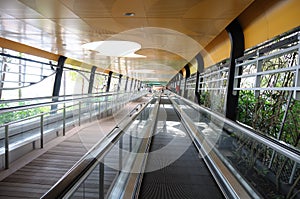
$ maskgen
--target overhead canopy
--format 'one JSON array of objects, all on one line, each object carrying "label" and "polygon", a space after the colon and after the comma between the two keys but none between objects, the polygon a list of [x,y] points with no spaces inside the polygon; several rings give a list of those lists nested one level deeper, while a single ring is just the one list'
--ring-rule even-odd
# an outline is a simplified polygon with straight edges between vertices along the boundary
[{"label": "overhead canopy", "polygon": [[[202,50],[214,49],[208,46],[224,33],[225,27],[249,8],[255,0],[229,0],[223,1],[215,0],[95,0],[3,0],[0,3],[0,35],[3,39],[0,45],[22,52],[30,52],[27,47],[33,47],[31,52],[52,59],[60,54],[69,58],[66,62],[89,68],[95,66],[104,71],[111,71],[144,81],[151,82],[167,82]],[[101,41],[126,41],[136,43],[134,50],[126,49],[129,53],[113,54],[106,54],[110,51],[108,42],[104,50],[100,45],[94,49],[86,48],[87,43]],[[28,46],[9,45],[10,40],[27,45]],[[122,45],[110,45],[114,49],[122,50]],[[258,3],[263,4],[263,0]]]}]

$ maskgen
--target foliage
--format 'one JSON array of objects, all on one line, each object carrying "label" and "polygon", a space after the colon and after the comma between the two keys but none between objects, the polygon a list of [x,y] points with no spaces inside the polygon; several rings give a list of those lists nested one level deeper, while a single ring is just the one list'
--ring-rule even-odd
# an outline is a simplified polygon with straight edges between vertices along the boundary
[{"label": "foliage", "polygon": [[[270,89],[256,91],[248,90],[243,90],[239,92],[238,121],[250,126],[256,131],[284,142],[300,149],[300,101],[293,98],[293,91]],[[271,150],[255,144],[252,140],[248,146],[249,141],[241,135],[238,139],[237,147],[235,151],[236,157],[235,161],[240,163],[242,168],[248,172],[258,166],[252,163],[258,160],[266,167],[271,166],[268,172],[260,170],[264,168],[257,169],[257,174],[264,176],[265,173],[272,172],[276,179],[274,183],[274,190],[270,190],[267,196],[269,198],[283,197],[280,191],[280,187],[282,183],[288,183],[294,163],[293,161]],[[295,76],[293,72],[280,72],[256,77],[259,82],[259,87],[265,88],[280,87],[278,88],[290,87],[294,86]],[[262,67],[261,71],[270,71],[278,69],[291,67],[296,64],[297,57],[295,53],[293,53],[262,61]],[[296,195],[291,193],[294,189],[298,190],[300,185],[299,180],[295,180],[293,185],[291,185],[290,192],[286,194],[286,198],[291,198]],[[238,151],[242,149],[248,152],[244,156]],[[295,176],[299,179],[299,169]],[[249,181],[254,177],[252,176]],[[269,182],[263,182],[268,184]],[[271,185],[265,185],[269,187]]]},{"label": "foliage", "polygon": [[[37,115],[44,112],[48,112],[50,111],[50,107],[37,107],[39,108],[35,108],[24,110],[19,111],[11,112],[4,113],[0,115],[0,124],[4,124],[10,122],[22,119],[32,116]],[[0,109],[4,108],[8,108],[9,107],[7,103],[1,103],[0,105]],[[25,105],[24,101],[19,103],[20,106]]]}]

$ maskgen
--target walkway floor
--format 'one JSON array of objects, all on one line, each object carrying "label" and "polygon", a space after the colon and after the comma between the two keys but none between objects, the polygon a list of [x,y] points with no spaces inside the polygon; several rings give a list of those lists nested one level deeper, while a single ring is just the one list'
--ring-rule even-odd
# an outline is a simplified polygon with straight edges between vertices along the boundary
[{"label": "walkway floor", "polygon": [[186,131],[182,122],[173,108],[169,99],[162,97],[159,111],[158,119],[157,130],[152,140],[150,150],[147,161],[146,169],[146,173],[144,174],[139,196],[139,199],[150,199],[154,198],[175,199],[194,199],[198,198],[205,199],[222,199],[224,198],[218,186],[206,165],[196,149]]},{"label": "walkway floor", "polygon": [[94,144],[95,144],[114,128],[117,123],[123,118],[138,104],[145,102],[150,98],[144,97],[136,101],[128,104],[112,116],[84,124],[81,127],[77,126],[67,132],[66,136],[57,138],[50,142],[44,145],[44,149],[37,149],[29,153],[11,164],[9,169],[0,171],[0,198],[39,198],[51,188]]}]

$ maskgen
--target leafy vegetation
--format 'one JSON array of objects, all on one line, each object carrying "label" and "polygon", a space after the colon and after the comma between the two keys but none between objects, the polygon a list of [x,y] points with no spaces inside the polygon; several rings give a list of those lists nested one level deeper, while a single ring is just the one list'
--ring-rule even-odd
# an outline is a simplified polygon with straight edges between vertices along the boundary
[{"label": "leafy vegetation", "polygon": [[[20,111],[10,112],[5,113],[1,114],[0,115],[0,125],[10,122],[22,119],[39,114],[44,112],[48,112],[50,111],[50,107],[37,107],[39,108],[34,108]],[[1,103],[0,105],[0,109],[4,108],[8,108],[9,107],[7,103]],[[19,105],[25,105],[25,103],[24,102],[20,102]]]}]

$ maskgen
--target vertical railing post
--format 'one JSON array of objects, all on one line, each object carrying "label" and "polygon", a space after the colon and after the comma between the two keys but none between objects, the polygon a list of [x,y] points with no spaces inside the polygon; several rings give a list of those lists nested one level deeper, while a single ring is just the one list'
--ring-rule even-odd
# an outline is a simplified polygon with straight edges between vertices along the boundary
[{"label": "vertical railing post", "polygon": [[42,113],[40,117],[40,148],[43,148],[44,144],[44,114]]},{"label": "vertical railing post", "polygon": [[123,148],[123,137],[121,137],[119,141],[119,171],[121,172],[123,164],[122,152]]},{"label": "vertical railing post", "polygon": [[135,80],[131,79],[130,83],[130,87],[129,90],[130,94],[131,94],[133,83],[133,81]]},{"label": "vertical railing post", "polygon": [[[299,91],[300,83],[300,63],[299,65],[300,61],[300,43],[297,45],[299,46],[298,51],[298,65],[295,72],[295,83],[294,87],[295,85],[294,95],[294,99],[299,100],[300,100],[300,89]],[[298,35],[298,41],[300,41],[300,32]]]},{"label": "vertical railing post", "polygon": [[89,122],[93,121],[92,120],[92,100],[90,99],[88,100],[89,106]]},{"label": "vertical railing post", "polygon": [[99,166],[99,199],[104,199],[104,163],[100,161]]},{"label": "vertical railing post", "polygon": [[78,115],[78,124],[80,127],[81,123],[81,101],[79,101]]},{"label": "vertical railing post", "polygon": [[98,104],[98,111],[99,119],[101,116],[101,107],[100,109],[101,105],[101,99],[100,97]]},{"label": "vertical railing post", "polygon": [[7,125],[5,125],[5,169],[8,169],[9,167],[9,126]]},{"label": "vertical railing post", "polygon": [[[262,60],[259,59],[260,54],[258,49],[257,51],[257,57],[256,66],[257,70],[256,73],[260,73],[262,70],[262,62],[263,64]],[[259,88],[261,84],[261,75],[256,75],[255,86],[255,88]],[[260,91],[259,90],[255,90],[255,97],[258,98],[260,93]]]},{"label": "vertical railing post", "polygon": [[289,184],[292,184],[293,183],[297,168],[297,162],[294,162],[293,168],[289,179]]},{"label": "vertical railing post", "polygon": [[64,102],[63,109],[63,136],[65,136],[66,128],[66,105]]},{"label": "vertical railing post", "polygon": [[[129,133],[129,151],[132,152],[132,141],[133,137],[132,132],[131,130]],[[140,117],[141,117],[141,116],[140,115]]]}]

